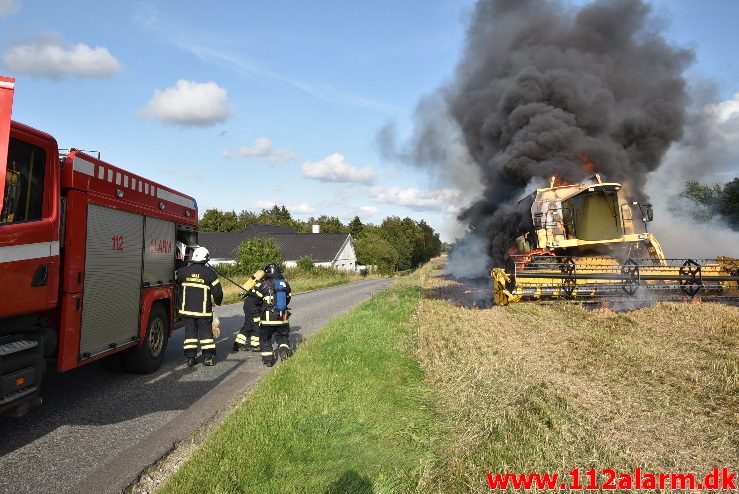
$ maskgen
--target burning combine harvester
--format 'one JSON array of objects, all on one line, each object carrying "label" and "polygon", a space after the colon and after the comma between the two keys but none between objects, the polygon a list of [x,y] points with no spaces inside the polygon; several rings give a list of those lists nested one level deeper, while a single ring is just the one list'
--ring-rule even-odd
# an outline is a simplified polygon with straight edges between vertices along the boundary
[{"label": "burning combine harvester", "polygon": [[647,231],[647,223],[653,220],[652,205],[626,201],[621,184],[604,182],[598,174],[576,185],[557,185],[554,177],[547,188],[538,189],[517,203],[525,222],[507,256],[505,267],[492,269],[494,303],[501,305],[528,300],[591,299],[649,296],[661,298],[676,294],[691,297],[699,295],[703,298],[739,298],[739,260],[721,256],[713,260],[667,259],[654,235]]}]

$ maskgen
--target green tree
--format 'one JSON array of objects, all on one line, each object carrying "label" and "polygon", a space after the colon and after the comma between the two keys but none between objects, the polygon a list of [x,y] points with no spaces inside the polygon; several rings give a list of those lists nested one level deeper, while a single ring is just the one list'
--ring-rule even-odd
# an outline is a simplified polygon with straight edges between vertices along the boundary
[{"label": "green tree", "polygon": [[238,217],[234,211],[228,211],[223,213],[222,222],[222,231],[228,232],[240,230],[239,229]]},{"label": "green tree", "polygon": [[688,180],[679,196],[684,201],[672,201],[670,208],[673,212],[684,214],[699,222],[709,222],[715,217],[719,217],[727,221],[730,227],[739,231],[739,177],[723,185],[717,184],[711,186],[702,184],[695,180]]},{"label": "green tree", "polygon": [[349,233],[349,228],[345,225],[336,217],[331,217],[326,215],[322,215],[316,219],[312,217],[306,222],[310,225],[319,224],[321,233]]},{"label": "green tree", "polygon": [[246,210],[242,210],[238,215],[237,222],[238,220],[238,231],[245,229],[248,225],[260,222],[257,214],[251,211]]},{"label": "green tree", "polygon": [[701,183],[695,180],[687,180],[683,190],[681,196],[691,199],[702,204],[706,204],[707,205],[716,203],[722,194],[722,185],[716,184],[712,187]]},{"label": "green tree", "polygon": [[398,255],[398,260],[396,266],[397,270],[404,270],[411,269],[414,265],[414,230],[408,231],[408,224],[395,215],[384,219],[380,227],[385,234],[386,240],[391,243]]},{"label": "green tree", "polygon": [[724,185],[720,201],[719,209],[722,215],[726,217],[727,220],[734,230],[739,230],[739,176],[731,181]]},{"label": "green tree", "polygon": [[364,226],[357,214],[348,225],[351,235],[355,238],[359,237],[364,229]]},{"label": "green tree", "polygon": [[199,230],[204,231],[220,232],[235,231],[238,229],[238,222],[237,217],[234,211],[224,212],[214,208],[206,210],[199,222]]},{"label": "green tree", "polygon": [[438,233],[434,232],[434,229],[423,220],[417,224],[418,225],[423,236],[423,254],[421,259],[421,263],[427,262],[431,259],[441,254],[443,247]]},{"label": "green tree", "polygon": [[383,274],[391,274],[395,271],[398,264],[399,258],[398,252],[394,247],[384,236],[380,231],[370,231],[365,233],[355,241],[355,248],[357,255],[357,263],[361,265],[377,266],[379,272]]},{"label": "green tree", "polygon": [[285,206],[279,206],[275,205],[270,209],[262,209],[258,217],[260,223],[277,225],[290,226],[293,220],[291,215]]},{"label": "green tree", "polygon": [[251,274],[258,270],[263,268],[266,264],[271,263],[282,264],[284,261],[282,255],[273,238],[269,237],[265,238],[259,237],[255,237],[244,241],[239,247],[236,256],[237,270],[243,274]]}]

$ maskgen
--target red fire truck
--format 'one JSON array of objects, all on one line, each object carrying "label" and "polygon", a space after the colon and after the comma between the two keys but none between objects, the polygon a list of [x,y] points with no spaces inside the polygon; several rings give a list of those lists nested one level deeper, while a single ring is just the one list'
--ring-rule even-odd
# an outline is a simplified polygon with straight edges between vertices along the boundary
[{"label": "red fire truck", "polygon": [[150,373],[160,366],[173,325],[175,303],[174,272],[187,247],[197,244],[197,203],[191,197],[117,167],[76,149],[60,154],[53,136],[10,119],[15,79],[0,76],[0,412],[20,414],[41,403],[40,391],[47,362],[64,372],[101,359],[116,359],[129,372]]}]

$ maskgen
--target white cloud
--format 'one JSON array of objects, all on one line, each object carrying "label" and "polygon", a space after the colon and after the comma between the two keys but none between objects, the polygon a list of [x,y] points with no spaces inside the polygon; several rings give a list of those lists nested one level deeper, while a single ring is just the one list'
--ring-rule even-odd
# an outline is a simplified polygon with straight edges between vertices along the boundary
[{"label": "white cloud", "polygon": [[258,200],[255,204],[257,208],[262,209],[270,209],[276,205],[277,205],[277,201],[273,200]]},{"label": "white cloud", "polygon": [[447,212],[453,212],[458,210],[460,206],[459,201],[461,197],[461,191],[457,189],[446,188],[433,191],[420,190],[415,188],[402,189],[397,187],[386,189],[382,187],[377,187],[372,190],[373,197],[377,202],[396,205],[419,211],[428,210],[437,210]]},{"label": "white cloud", "polygon": [[358,209],[362,212],[362,213],[370,216],[376,214],[379,210],[377,207],[373,206],[363,206]]},{"label": "white cloud", "polygon": [[286,207],[292,214],[310,214],[315,212],[317,210],[312,206],[304,202],[294,205]]},{"label": "white cloud", "polygon": [[222,156],[229,159],[252,158],[262,159],[272,165],[293,161],[299,157],[295,154],[288,150],[273,148],[269,138],[262,137],[257,139],[253,145],[249,147],[244,147],[235,152],[227,151],[222,151]]},{"label": "white cloud", "polygon": [[376,180],[376,174],[373,167],[357,168],[346,162],[344,156],[338,153],[335,153],[318,162],[307,162],[302,165],[303,174],[307,177],[324,182],[373,184]]},{"label": "white cloud", "polygon": [[20,10],[21,6],[21,0],[0,0],[0,17],[7,17],[12,15],[16,13]]},{"label": "white cloud", "polygon": [[[293,205],[285,206],[288,210],[291,214],[310,214],[316,211],[315,207],[305,202],[301,202]],[[270,209],[276,206],[284,206],[282,202],[275,200],[269,199],[257,201],[255,205],[259,209]]]},{"label": "white cloud", "polygon": [[140,116],[151,119],[173,124],[191,127],[207,127],[225,121],[232,113],[232,108],[228,100],[227,91],[219,86],[214,82],[199,83],[194,81],[178,80],[175,85],[162,91],[156,90],[152,98],[147,105],[139,111]]},{"label": "white cloud", "polygon": [[4,64],[11,72],[52,79],[60,79],[67,76],[76,76],[82,78],[108,78],[121,71],[121,65],[116,58],[111,55],[107,48],[98,46],[94,48],[82,43],[71,45],[55,34],[38,37],[28,42],[11,46],[3,55],[2,59]]}]

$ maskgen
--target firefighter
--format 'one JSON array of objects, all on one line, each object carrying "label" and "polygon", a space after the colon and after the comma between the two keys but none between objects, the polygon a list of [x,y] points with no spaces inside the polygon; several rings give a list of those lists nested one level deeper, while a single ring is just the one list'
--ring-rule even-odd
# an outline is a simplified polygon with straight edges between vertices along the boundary
[{"label": "firefighter", "polygon": [[261,313],[259,335],[261,356],[263,364],[270,367],[276,363],[276,357],[273,351],[272,338],[275,334],[278,347],[277,353],[282,361],[289,358],[292,353],[289,343],[290,328],[289,323],[289,312],[287,308],[291,298],[291,290],[287,281],[282,278],[282,274],[278,265],[271,263],[264,267],[264,279],[260,285],[254,292],[261,303]]},{"label": "firefighter", "polygon": [[255,290],[258,289],[264,276],[264,271],[258,269],[243,286],[244,290],[240,294],[244,299],[244,303],[243,307],[245,320],[240,332],[236,335],[232,350],[232,352],[237,352],[240,350],[250,350],[255,352],[259,352],[259,327],[261,302]]},{"label": "firefighter", "polygon": [[180,293],[181,304],[178,310],[185,326],[184,351],[188,367],[194,366],[196,362],[197,351],[199,343],[204,359],[204,365],[209,366],[215,365],[216,344],[213,337],[212,326],[213,316],[212,305],[220,305],[223,298],[223,292],[217,275],[211,267],[206,265],[210,258],[208,250],[204,247],[197,247],[193,252],[189,264],[177,270],[175,275]]}]

